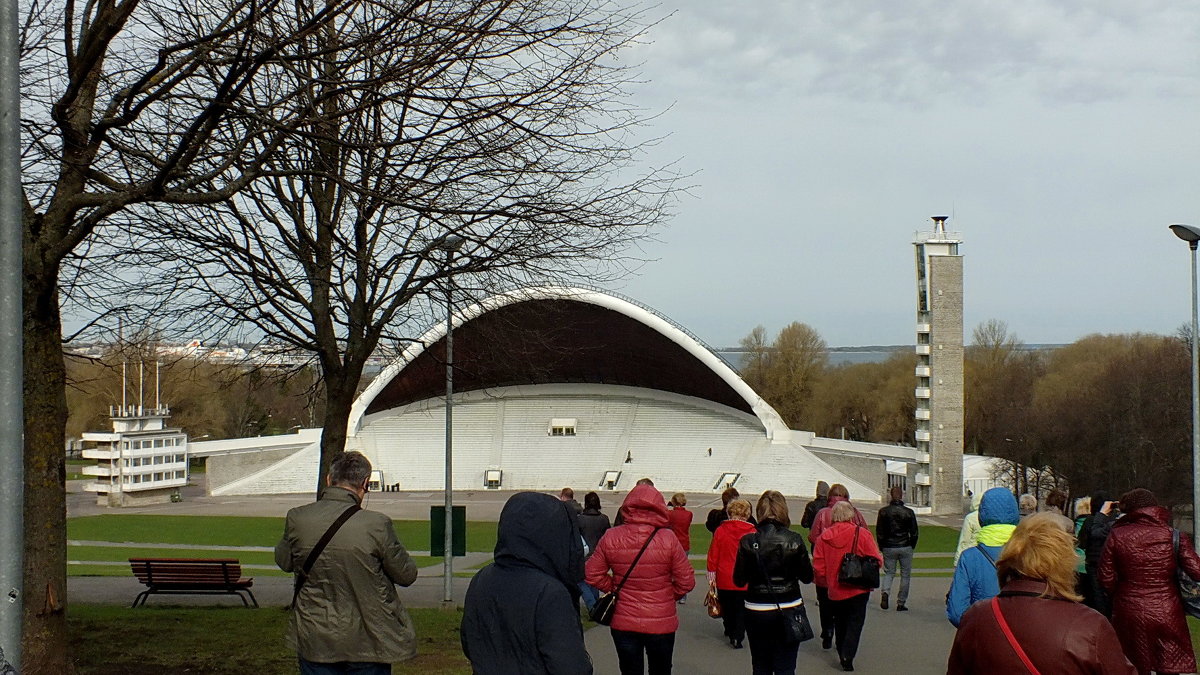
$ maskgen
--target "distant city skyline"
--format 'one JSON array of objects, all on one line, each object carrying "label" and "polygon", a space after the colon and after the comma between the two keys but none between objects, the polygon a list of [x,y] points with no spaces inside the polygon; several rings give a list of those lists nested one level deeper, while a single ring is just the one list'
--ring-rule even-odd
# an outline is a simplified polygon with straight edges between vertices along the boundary
[{"label": "distant city skyline", "polygon": [[912,239],[938,213],[952,216],[946,227],[964,235],[966,340],[980,322],[998,318],[1027,343],[1070,343],[1090,333],[1173,332],[1190,318],[1188,248],[1166,229],[1171,222],[1200,223],[1200,62],[1194,37],[1200,30],[1200,6],[1166,2],[1081,4],[1030,0],[989,5],[870,1],[855,3],[767,0],[744,6],[705,0],[668,0],[647,11],[662,20],[626,60],[641,64],[645,82],[634,89],[633,104],[661,114],[645,133],[662,138],[645,159],[654,166],[672,163],[694,177],[673,221],[643,252],[651,262],[615,289],[654,307],[717,347],[734,346],[759,323],[772,335],[791,321],[807,322],[832,346],[911,343],[915,301]]}]

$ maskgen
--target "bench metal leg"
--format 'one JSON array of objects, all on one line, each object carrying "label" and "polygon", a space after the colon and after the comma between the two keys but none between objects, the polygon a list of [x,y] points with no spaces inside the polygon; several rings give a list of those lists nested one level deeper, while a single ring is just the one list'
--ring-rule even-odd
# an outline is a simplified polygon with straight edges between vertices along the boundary
[{"label": "bench metal leg", "polygon": [[249,596],[254,608],[259,608],[259,605],[253,594],[249,589],[245,589],[245,593]]},{"label": "bench metal leg", "polygon": [[144,605],[147,598],[151,591],[149,590],[145,590],[138,594],[131,608],[137,608],[140,604]]}]

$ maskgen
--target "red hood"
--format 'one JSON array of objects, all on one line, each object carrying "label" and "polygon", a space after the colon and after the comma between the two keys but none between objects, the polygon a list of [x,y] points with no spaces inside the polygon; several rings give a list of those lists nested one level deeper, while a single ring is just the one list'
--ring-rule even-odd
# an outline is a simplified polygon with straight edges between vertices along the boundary
[{"label": "red hood", "polygon": [[832,508],[836,503],[846,501],[850,501],[846,498],[841,496],[833,496],[829,497],[827,502],[826,507]]},{"label": "red hood", "polygon": [[665,501],[661,493],[651,485],[638,485],[633,488],[626,497],[620,509],[625,524],[646,524],[656,527],[668,527],[667,509]]},{"label": "red hood", "polygon": [[854,540],[855,532],[857,525],[853,522],[840,522],[832,524],[821,533],[820,539],[837,548],[847,548],[851,546]]}]

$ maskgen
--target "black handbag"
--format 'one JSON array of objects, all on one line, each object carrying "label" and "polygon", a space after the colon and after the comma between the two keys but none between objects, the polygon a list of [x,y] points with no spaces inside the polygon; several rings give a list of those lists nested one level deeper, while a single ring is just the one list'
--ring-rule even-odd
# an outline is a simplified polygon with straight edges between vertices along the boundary
[{"label": "black handbag", "polygon": [[614,590],[599,597],[589,613],[589,618],[596,623],[606,626],[610,625],[614,616],[619,592],[628,579],[630,574],[659,530],[666,528],[657,528],[648,538],[624,575],[621,581]]},{"label": "black handbag", "polygon": [[851,552],[845,554],[842,559],[838,574],[838,581],[843,584],[866,589],[875,589],[880,587],[880,565],[878,559],[873,556],[857,555],[857,547],[858,535],[862,525],[856,525]]},{"label": "black handbag", "polygon": [[[783,640],[788,644],[794,644],[813,639],[815,635],[807,615],[802,596],[798,605],[786,608],[782,608],[776,599],[776,607],[782,617],[782,624]],[[752,545],[759,568],[763,575],[765,584],[770,588],[770,578],[767,574],[759,552],[759,543],[756,539]]]}]

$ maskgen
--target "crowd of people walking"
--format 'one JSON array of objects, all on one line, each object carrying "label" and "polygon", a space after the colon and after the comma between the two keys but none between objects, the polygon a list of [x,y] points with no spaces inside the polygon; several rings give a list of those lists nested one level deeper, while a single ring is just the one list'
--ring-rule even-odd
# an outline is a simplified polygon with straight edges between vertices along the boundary
[{"label": "crowd of people walking", "polygon": [[[963,520],[953,574],[946,597],[946,616],[957,630],[946,665],[947,674],[1018,673],[1175,674],[1197,671],[1186,614],[1200,615],[1200,561],[1189,535],[1172,527],[1171,514],[1148,489],[1133,489],[1114,502],[1102,490],[1075,502],[1071,519],[1066,493],[1052,490],[1043,503],[994,487],[980,494]],[[611,522],[594,491],[580,505],[569,488],[555,496],[529,492],[512,495],[500,515],[493,563],[476,572],[466,592],[461,629],[462,649],[477,674],[592,674],[579,605],[597,622],[607,626],[621,675],[670,675],[681,608],[697,581],[690,559],[692,514],[685,494],[675,492],[668,502],[650,479],[643,479],[627,494]],[[840,670],[854,671],[873,591],[879,589],[879,608],[906,612],[919,525],[900,488],[892,488],[872,531],[844,485],[821,483],[801,514],[807,537],[793,530],[789,504],[781,492],[768,489],[752,503],[730,487],[704,524],[714,533],[705,558],[708,614],[719,617],[730,650],[747,649],[753,675],[795,674],[800,646],[809,640],[834,653]],[[415,654],[415,631],[395,589],[416,580],[416,567],[385,515],[361,509],[371,465],[360,453],[343,453],[330,465],[329,486],[316,503],[291,510],[275,558],[281,569],[297,573],[288,640],[298,653],[301,673],[382,673]]]}]

